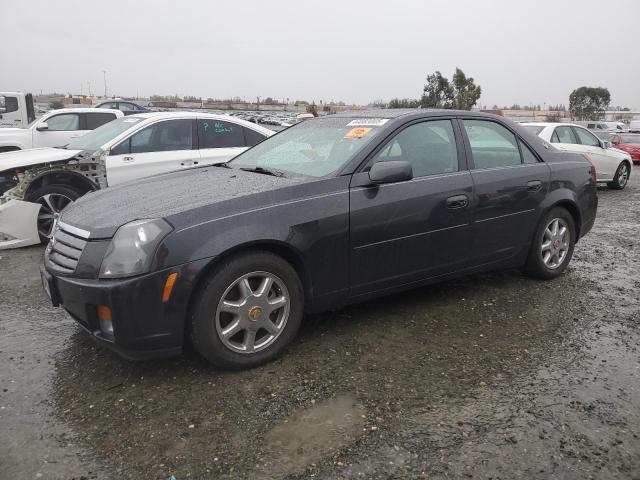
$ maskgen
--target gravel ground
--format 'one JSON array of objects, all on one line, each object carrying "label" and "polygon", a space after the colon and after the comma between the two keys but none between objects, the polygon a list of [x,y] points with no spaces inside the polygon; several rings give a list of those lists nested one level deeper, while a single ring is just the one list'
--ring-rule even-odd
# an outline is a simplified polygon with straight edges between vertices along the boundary
[{"label": "gravel ground", "polygon": [[327,479],[380,478],[626,478],[640,477],[640,170],[636,167],[625,191],[601,190],[598,219],[592,232],[578,244],[570,267],[562,277],[550,282],[535,281],[512,271],[475,275],[306,319],[299,337],[279,360],[251,371],[230,373],[216,370],[190,351],[176,359],[143,363],[129,363],[94,345],[59,309],[48,306],[38,275],[41,247],[0,252],[0,469],[0,478],[102,479],[231,478],[314,478]]}]

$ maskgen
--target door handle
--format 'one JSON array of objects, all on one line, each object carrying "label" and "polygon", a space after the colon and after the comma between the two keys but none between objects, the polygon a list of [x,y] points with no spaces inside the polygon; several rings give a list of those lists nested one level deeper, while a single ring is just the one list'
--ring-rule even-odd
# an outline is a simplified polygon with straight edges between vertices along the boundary
[{"label": "door handle", "polygon": [[132,162],[134,161],[134,157],[130,156],[126,156],[124,157],[123,158],[123,162]]},{"label": "door handle", "polygon": [[190,160],[186,160],[182,162],[181,161],[181,166],[185,166],[189,167],[193,165],[198,165],[198,161]]},{"label": "door handle", "polygon": [[542,186],[542,182],[537,180],[535,181],[531,181],[527,183],[527,190],[531,192],[537,192],[541,190]]},{"label": "door handle", "polygon": [[465,195],[458,195],[447,198],[446,202],[447,208],[451,209],[455,209],[466,208],[468,205],[468,197]]}]

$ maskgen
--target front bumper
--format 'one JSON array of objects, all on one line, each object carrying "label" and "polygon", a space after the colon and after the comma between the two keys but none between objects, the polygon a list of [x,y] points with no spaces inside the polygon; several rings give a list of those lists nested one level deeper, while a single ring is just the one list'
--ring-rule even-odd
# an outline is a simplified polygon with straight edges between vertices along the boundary
[{"label": "front bumper", "polygon": [[[189,299],[198,274],[207,262],[203,260],[131,278],[121,279],[81,279],[58,275],[41,266],[41,272],[50,292],[54,305],[60,304],[75,321],[98,343],[131,360],[143,360],[175,356],[182,352]],[[101,332],[98,316],[98,306],[108,306],[112,313],[113,336]],[[162,303],[162,293],[167,277],[174,272],[178,272],[178,277],[168,302]]]},{"label": "front bumper", "polygon": [[14,199],[10,199],[6,201],[0,200],[0,220],[0,250],[39,244],[40,240],[37,229],[37,219],[38,213],[41,207],[40,204]]}]

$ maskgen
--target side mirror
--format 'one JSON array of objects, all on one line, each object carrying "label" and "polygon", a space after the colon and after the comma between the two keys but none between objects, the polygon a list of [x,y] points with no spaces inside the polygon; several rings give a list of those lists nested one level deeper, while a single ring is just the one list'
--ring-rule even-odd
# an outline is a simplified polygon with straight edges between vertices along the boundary
[{"label": "side mirror", "polygon": [[603,140],[602,145],[603,143],[602,148],[607,149],[611,148],[612,143],[608,141],[604,141]]},{"label": "side mirror", "polygon": [[44,131],[48,130],[48,124],[45,122],[41,122],[36,128],[37,131]]},{"label": "side mirror", "polygon": [[409,180],[413,179],[412,165],[407,161],[387,161],[374,163],[369,172],[369,178],[373,184],[380,184],[397,182]]}]

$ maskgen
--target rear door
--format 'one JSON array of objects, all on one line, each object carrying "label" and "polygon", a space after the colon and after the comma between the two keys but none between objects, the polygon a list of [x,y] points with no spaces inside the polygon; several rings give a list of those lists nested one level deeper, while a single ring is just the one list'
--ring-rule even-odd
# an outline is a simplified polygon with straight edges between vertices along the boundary
[{"label": "rear door", "polygon": [[[415,122],[406,126],[377,150],[362,171],[353,176],[350,189],[350,235],[351,251],[350,272],[351,296],[355,297],[373,292],[410,284],[445,273],[463,269],[467,264],[470,242],[472,181],[464,161],[459,132],[453,119],[438,119]],[[371,186],[367,172],[375,162],[405,160],[412,164],[414,179],[407,181]]]},{"label": "rear door", "polygon": [[523,248],[528,247],[533,236],[540,210],[540,206],[549,188],[550,171],[547,165],[540,161],[535,153],[507,127],[496,121],[481,119],[465,119],[461,121],[467,148],[474,187],[474,198],[473,231],[471,253],[473,266],[488,264],[505,260],[522,252]]},{"label": "rear door", "polygon": [[110,186],[130,180],[179,169],[188,166],[199,165],[199,153],[196,147],[195,126],[195,119],[169,119],[156,122],[138,131],[112,148],[110,154],[107,158],[107,179]]},{"label": "rear door", "polygon": [[600,140],[588,130],[581,127],[574,126],[572,129],[582,150],[589,155],[592,162],[595,166],[597,175],[599,180],[613,179],[620,162],[619,158],[607,150],[602,147]]},{"label": "rear door", "polygon": [[198,133],[201,164],[213,164],[225,162],[247,149],[247,135],[243,126],[230,121],[202,118],[198,120]]}]

